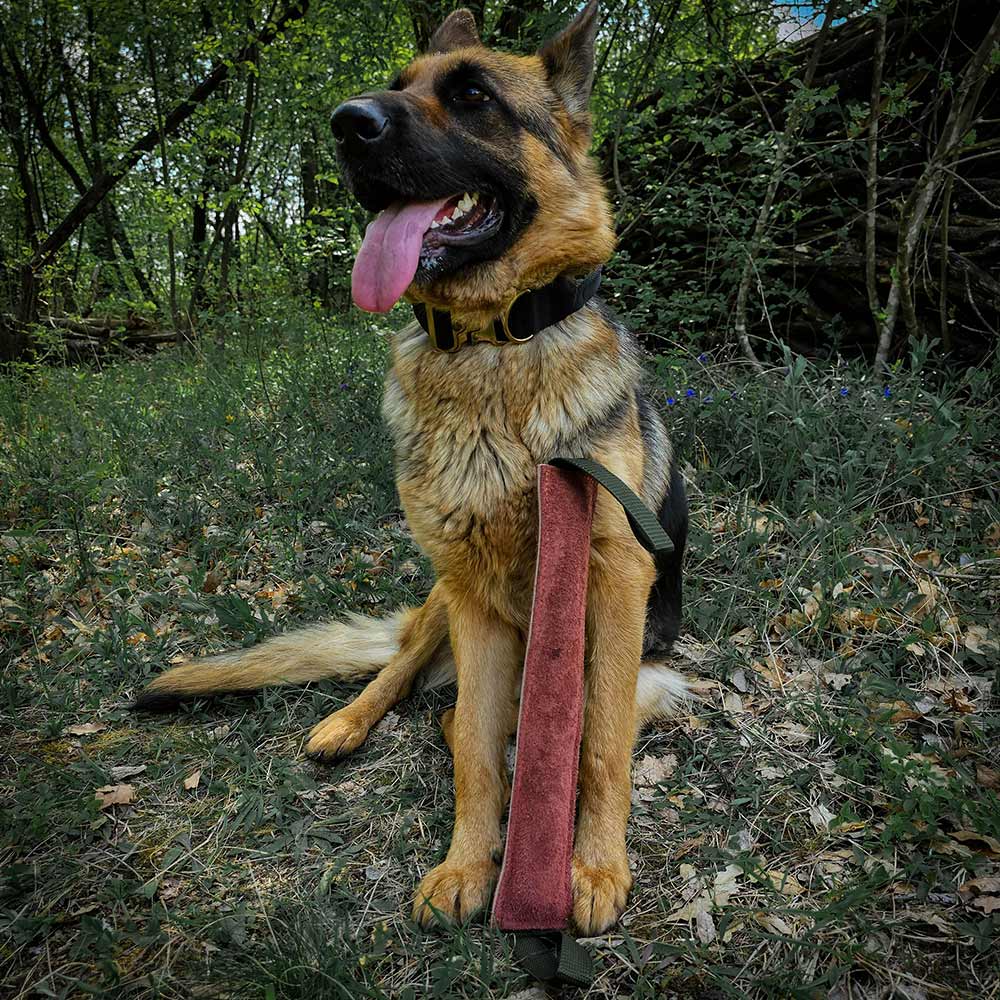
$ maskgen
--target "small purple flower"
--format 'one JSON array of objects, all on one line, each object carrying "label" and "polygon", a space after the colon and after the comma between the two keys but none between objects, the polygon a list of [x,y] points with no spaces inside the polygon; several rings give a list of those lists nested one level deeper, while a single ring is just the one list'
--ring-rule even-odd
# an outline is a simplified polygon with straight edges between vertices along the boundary
[{"label": "small purple flower", "polygon": [[884,398],[888,399],[891,398],[892,394],[891,390],[889,386],[885,386],[883,393]]},{"label": "small purple flower", "polygon": [[692,388],[688,388],[685,392],[685,396],[688,398],[692,398],[696,395],[696,391]]},{"label": "small purple flower", "polygon": [[707,396],[703,398],[703,403],[708,404],[712,403],[713,401],[713,397],[711,396]]},{"label": "small purple flower", "polygon": [[701,353],[697,358],[698,362],[704,364],[708,362],[708,357],[705,353]]},{"label": "small purple flower", "polygon": [[342,382],[338,385],[340,390],[345,390],[349,388],[349,384],[346,382]]},{"label": "small purple flower", "polygon": [[668,397],[666,401],[667,405],[671,406],[675,405],[676,401],[677,400],[673,397]]},{"label": "small purple flower", "polygon": [[849,394],[849,387],[842,387],[839,393],[841,397],[847,397]]}]

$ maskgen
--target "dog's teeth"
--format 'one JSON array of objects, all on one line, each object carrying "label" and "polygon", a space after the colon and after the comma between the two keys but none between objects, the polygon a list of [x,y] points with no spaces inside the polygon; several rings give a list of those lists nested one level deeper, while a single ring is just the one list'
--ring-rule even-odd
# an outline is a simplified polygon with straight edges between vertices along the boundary
[{"label": "dog's teeth", "polygon": [[479,198],[479,192],[473,192],[472,194],[467,196],[472,204],[478,204]]},{"label": "dog's teeth", "polygon": [[441,225],[438,221],[434,220],[431,224],[429,228],[434,229],[440,228],[440,224]]},{"label": "dog's teeth", "polygon": [[473,200],[467,192],[463,194],[463,198],[459,201],[458,206],[464,213],[469,211],[473,205]]}]

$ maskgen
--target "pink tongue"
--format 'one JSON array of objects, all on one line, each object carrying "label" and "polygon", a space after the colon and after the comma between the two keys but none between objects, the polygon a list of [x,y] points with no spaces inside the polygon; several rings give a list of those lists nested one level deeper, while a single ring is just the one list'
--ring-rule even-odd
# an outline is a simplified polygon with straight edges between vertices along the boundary
[{"label": "pink tongue", "polygon": [[381,212],[368,226],[352,272],[352,297],[357,307],[370,312],[383,313],[392,308],[412,281],[417,269],[423,238],[438,211],[446,204],[449,197],[431,202],[396,202]]}]

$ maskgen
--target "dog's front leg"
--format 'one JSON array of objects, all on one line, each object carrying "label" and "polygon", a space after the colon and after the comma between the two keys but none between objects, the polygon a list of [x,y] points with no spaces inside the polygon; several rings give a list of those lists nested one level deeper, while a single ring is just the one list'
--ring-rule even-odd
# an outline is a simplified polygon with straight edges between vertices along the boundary
[{"label": "dog's front leg", "polygon": [[427,874],[419,885],[413,907],[414,918],[424,925],[467,919],[486,905],[497,876],[497,862],[501,849],[501,817],[508,793],[505,750],[515,716],[514,708],[524,648],[518,630],[466,599],[449,600],[449,625],[457,671],[458,693],[454,716],[450,724],[455,776],[455,819],[451,844],[445,861]]},{"label": "dog's front leg", "polygon": [[413,612],[402,630],[399,649],[386,666],[351,703],[328,716],[312,729],[306,750],[311,757],[330,760],[353,751],[366,739],[371,728],[381,720],[390,709],[407,696],[416,678],[445,640],[448,633],[448,613],[443,587],[439,581],[434,586],[423,606]]},{"label": "dog's front leg", "polygon": [[586,698],[581,752],[578,809],[573,865],[573,918],[583,935],[600,934],[617,920],[624,908],[631,881],[625,839],[631,800],[631,757],[635,733],[635,694],[642,649],[647,600],[654,573],[651,559],[630,539],[594,541],[588,588]]}]

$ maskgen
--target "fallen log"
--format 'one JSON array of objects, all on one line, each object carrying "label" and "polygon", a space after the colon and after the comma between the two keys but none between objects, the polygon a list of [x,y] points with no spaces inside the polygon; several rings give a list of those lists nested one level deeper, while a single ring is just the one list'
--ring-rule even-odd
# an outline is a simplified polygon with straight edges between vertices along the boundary
[{"label": "fallen log", "polygon": [[[36,325],[62,335],[65,347],[72,352],[90,354],[96,351],[104,353],[124,348],[142,351],[155,350],[162,344],[176,343],[183,339],[173,330],[160,327],[147,317],[131,314],[123,317],[83,317],[56,315],[41,317]],[[13,323],[13,317],[7,315],[0,318],[4,321]]]}]

